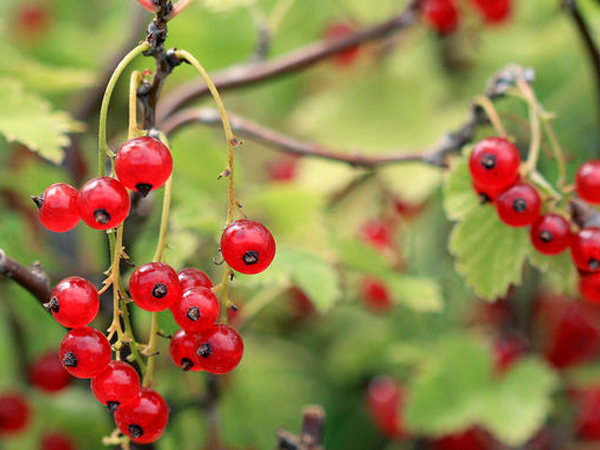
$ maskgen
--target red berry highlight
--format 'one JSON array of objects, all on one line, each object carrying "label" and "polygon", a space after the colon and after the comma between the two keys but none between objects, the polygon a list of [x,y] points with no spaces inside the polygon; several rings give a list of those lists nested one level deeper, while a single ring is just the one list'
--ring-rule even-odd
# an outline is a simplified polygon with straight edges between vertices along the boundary
[{"label": "red berry highlight", "polygon": [[31,409],[25,397],[19,394],[11,393],[0,394],[0,436],[15,435],[25,430],[31,419]]},{"label": "red berry highlight", "polygon": [[584,200],[590,203],[596,204],[600,204],[600,160],[592,160],[581,165],[576,174],[575,185],[577,194]]},{"label": "red berry highlight", "polygon": [[220,306],[219,301],[209,288],[193,288],[185,291],[175,303],[169,308],[175,321],[185,330],[192,333],[197,333],[201,331],[206,330],[213,326],[219,317]]},{"label": "red berry highlight", "polygon": [[526,184],[517,184],[506,191],[496,199],[496,206],[499,217],[506,224],[513,227],[519,227],[531,225],[538,219],[541,209],[541,199],[537,191],[532,187]]},{"label": "red berry highlight", "polygon": [[202,370],[196,362],[196,357],[195,353],[196,349],[195,345],[197,337],[196,334],[186,332],[184,329],[179,330],[172,336],[169,349],[171,357],[175,364],[185,371],[197,372]]},{"label": "red berry highlight", "polygon": [[554,214],[547,214],[540,217],[532,226],[530,232],[531,241],[536,250],[543,254],[550,255],[560,254],[570,246],[572,238],[571,228],[569,222],[561,216]]},{"label": "red berry highlight", "polygon": [[221,250],[223,257],[228,265],[233,269],[244,274],[256,274],[262,272],[270,265],[274,258],[276,250],[275,240],[269,230],[260,223],[250,220],[245,219],[236,221],[227,227],[221,237]]},{"label": "red berry highlight", "polygon": [[122,223],[129,213],[130,207],[130,200],[125,187],[114,178],[106,177],[101,177],[90,180],[86,183],[81,190],[79,195],[78,204],[79,211],[81,218],[86,224],[92,228],[100,230],[105,230],[116,227]]},{"label": "red berry highlight", "polygon": [[117,426],[123,433],[131,438],[135,443],[145,444],[154,442],[160,438],[164,431],[168,422],[169,412],[168,407],[162,396],[152,389],[146,388],[142,388],[139,394],[133,402],[118,409],[115,414],[115,421]]},{"label": "red berry highlight", "polygon": [[386,285],[380,280],[372,277],[368,277],[362,280],[360,288],[361,299],[362,299],[365,305],[375,311],[382,312],[389,311],[393,305],[392,297]]},{"label": "red berry highlight", "polygon": [[379,220],[371,220],[365,223],[364,223],[359,232],[361,239],[376,249],[384,250],[393,246],[393,239],[392,232],[389,226]]},{"label": "red berry highlight", "polygon": [[484,140],[475,145],[469,159],[469,168],[474,182],[480,187],[488,189],[497,189],[510,186],[518,176],[519,167],[521,160],[517,147],[507,140],[499,137],[492,137]]},{"label": "red berry highlight", "polygon": [[199,367],[211,373],[218,374],[223,374],[231,371],[238,365],[242,358],[244,347],[242,338],[236,330],[227,325],[217,325],[198,335],[195,345],[196,361]]},{"label": "red berry highlight", "polygon": [[367,393],[367,408],[377,428],[388,438],[396,439],[407,436],[407,432],[400,413],[403,406],[405,394],[398,384],[390,378],[386,376],[379,376],[370,382]]},{"label": "red berry highlight", "polygon": [[68,387],[72,380],[71,376],[64,368],[61,362],[58,352],[48,352],[35,360],[32,364],[29,371],[29,377],[32,385],[47,393],[56,393]]},{"label": "red berry highlight", "polygon": [[40,444],[41,450],[76,450],[77,447],[74,442],[70,437],[66,435],[61,433],[53,432],[54,433],[45,434],[42,438]]},{"label": "red berry highlight", "polygon": [[72,276],[64,279],[57,284],[52,293],[50,301],[44,305],[47,309],[51,311],[55,319],[62,325],[68,328],[85,327],[94,320],[99,310],[100,303],[98,294],[95,287],[88,280],[76,276]]},{"label": "red berry highlight", "polygon": [[64,367],[72,376],[80,378],[92,378],[98,375],[105,370],[111,359],[111,348],[109,343],[105,336],[97,330],[90,327],[76,328],[68,332],[61,342],[59,354]]},{"label": "red berry highlight", "polygon": [[79,193],[74,187],[64,183],[57,183],[48,187],[40,197],[31,197],[38,208],[38,216],[42,224],[51,231],[56,232],[67,232],[74,228],[79,222],[80,216],[77,204]]},{"label": "red berry highlight", "polygon": [[424,21],[441,35],[451,34],[457,30],[459,23],[459,13],[454,0],[425,0],[422,10]]},{"label": "red berry highlight", "polygon": [[209,289],[213,287],[213,284],[208,275],[203,271],[199,269],[193,268],[186,268],[178,271],[178,277],[180,284],[182,292],[188,289],[195,288],[203,287]]},{"label": "red berry highlight", "polygon": [[131,296],[134,302],[141,308],[147,311],[156,312],[166,310],[176,302],[181,295],[181,289],[177,273],[168,265],[163,263],[154,262],[143,265],[137,268],[131,275],[129,287]]},{"label": "red berry highlight", "polygon": [[572,260],[579,269],[586,272],[595,272],[600,271],[600,228],[591,227],[582,229],[575,236],[571,245],[571,252]]},{"label": "red berry highlight", "polygon": [[131,365],[121,361],[111,361],[105,370],[97,376],[91,380],[91,389],[97,400],[108,408],[111,413],[135,400],[140,391],[141,387],[139,375]]}]

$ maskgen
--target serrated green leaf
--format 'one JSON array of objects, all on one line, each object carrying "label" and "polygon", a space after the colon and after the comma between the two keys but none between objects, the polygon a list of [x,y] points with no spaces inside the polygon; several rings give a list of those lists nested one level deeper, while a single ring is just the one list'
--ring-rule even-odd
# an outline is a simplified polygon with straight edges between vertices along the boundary
[{"label": "serrated green leaf", "polygon": [[16,141],[25,145],[46,159],[55,163],[60,163],[64,158],[64,148],[71,143],[67,133],[76,131],[80,129],[76,122],[65,112],[52,111],[50,104],[37,95],[25,92],[19,83],[10,79],[0,79],[0,133],[4,134],[9,142]]},{"label": "serrated green leaf", "polygon": [[474,210],[480,205],[479,199],[472,187],[472,182],[468,166],[468,160],[465,156],[453,160],[450,168],[444,177],[443,201],[445,212],[449,219],[454,220],[460,220]]},{"label": "serrated green leaf", "polygon": [[443,300],[440,287],[434,280],[422,277],[414,277],[394,274],[384,279],[392,291],[394,300],[398,303],[408,308],[418,312],[439,312],[443,307]]}]

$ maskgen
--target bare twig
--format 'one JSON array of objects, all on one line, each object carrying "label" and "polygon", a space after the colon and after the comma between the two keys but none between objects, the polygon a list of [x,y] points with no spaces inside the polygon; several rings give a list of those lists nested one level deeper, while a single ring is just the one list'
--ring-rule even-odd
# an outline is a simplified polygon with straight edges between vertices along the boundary
[{"label": "bare twig", "polygon": [[20,285],[36,297],[41,304],[47,303],[50,298],[52,290],[48,276],[40,263],[35,263],[28,268],[24,266],[17,261],[10,257],[0,248],[0,273]]},{"label": "bare twig", "polygon": [[300,435],[297,437],[285,430],[280,430],[277,434],[277,446],[276,450],[324,450],[322,444],[325,420],[325,414],[324,410],[321,406],[316,405],[305,408],[303,415],[303,422]]}]

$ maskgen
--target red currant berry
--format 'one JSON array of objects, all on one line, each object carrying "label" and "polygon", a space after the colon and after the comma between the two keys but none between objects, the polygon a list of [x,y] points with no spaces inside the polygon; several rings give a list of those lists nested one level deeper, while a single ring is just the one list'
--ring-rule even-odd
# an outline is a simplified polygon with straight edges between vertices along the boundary
[{"label": "red currant berry", "polygon": [[195,350],[196,350],[195,343],[197,338],[196,334],[189,333],[182,329],[180,329],[172,336],[170,344],[170,355],[175,364],[184,370],[187,371],[197,372],[203,370],[194,362],[196,361]]},{"label": "red currant berry", "polygon": [[133,402],[118,409],[114,416],[117,427],[126,435],[130,437],[135,443],[145,444],[154,442],[160,438],[163,433],[168,421],[169,413],[168,407],[162,396],[152,389],[146,388],[142,388],[139,394]]},{"label": "red currant berry", "polygon": [[217,298],[210,289],[204,288],[195,288],[186,290],[174,304],[169,308],[175,321],[185,330],[192,333],[196,333],[208,329],[214,325],[219,316],[220,306]]},{"label": "red currant berry", "polygon": [[376,311],[382,312],[389,311],[393,304],[392,297],[386,285],[378,279],[370,277],[366,277],[362,282],[360,287],[361,297],[366,306]]},{"label": "red currant berry", "polygon": [[178,272],[178,277],[182,292],[188,289],[195,288],[203,287],[209,289],[213,287],[213,284],[208,275],[203,271],[199,269],[191,268],[185,268]]},{"label": "red currant berry", "polygon": [[69,231],[77,225],[80,219],[77,203],[79,192],[73,187],[64,183],[57,183],[48,187],[40,197],[31,197],[38,208],[38,216],[42,224],[48,229],[55,232],[64,232]]},{"label": "red currant berry", "polygon": [[166,310],[176,302],[181,296],[181,289],[177,273],[168,265],[163,263],[153,262],[142,265],[137,268],[131,275],[129,287],[132,299],[139,307],[147,311],[156,312]]},{"label": "red currant berry", "polygon": [[223,374],[231,371],[238,365],[242,358],[244,347],[242,338],[236,330],[229,326],[225,325],[216,325],[208,330],[204,331],[198,335],[195,345],[196,361],[199,367],[211,373],[218,374]]},{"label": "red currant berry", "polygon": [[585,163],[578,169],[576,176],[575,184],[577,193],[582,199],[594,204],[600,204],[600,160],[593,160]]},{"label": "red currant berry", "polygon": [[492,446],[491,438],[482,431],[476,428],[472,428],[460,433],[446,436],[435,441],[433,446],[434,450],[489,450],[496,447]]},{"label": "red currant berry", "polygon": [[570,225],[568,221],[561,216],[554,214],[547,214],[540,217],[532,226],[530,231],[530,235],[533,246],[542,254],[551,255],[559,254],[568,248],[571,244],[572,236]]},{"label": "red currant berry", "polygon": [[171,154],[168,148],[160,141],[148,136],[135,138],[123,144],[117,153],[115,160],[115,169],[117,176],[123,185],[128,188],[139,192],[142,196],[146,196],[151,190],[155,190],[163,186],[172,174],[173,166],[173,162]]},{"label": "red currant berry", "polygon": [[391,247],[393,241],[392,232],[389,226],[379,220],[370,220],[361,227],[359,234],[361,239],[373,247],[382,250],[386,249]]},{"label": "red currant berry", "polygon": [[25,397],[19,394],[8,393],[0,394],[0,436],[17,434],[25,429],[30,422],[31,414],[31,409]]},{"label": "red currant berry", "polygon": [[476,144],[470,156],[469,163],[470,172],[475,183],[480,187],[496,189],[512,185],[515,179],[518,175],[519,167],[521,161],[519,152],[516,146],[505,139],[496,137],[490,137]]},{"label": "red currant berry", "polygon": [[49,5],[38,2],[33,3],[23,4],[18,10],[14,19],[14,23],[16,27],[16,34],[21,38],[27,41],[36,40],[44,35],[48,30],[52,23],[52,14]]},{"label": "red currant berry", "polygon": [[268,173],[270,181],[283,182],[288,182],[293,180],[296,178],[298,169],[298,157],[291,157],[282,157],[272,162],[268,165]]},{"label": "red currant berry", "polygon": [[73,376],[80,378],[91,378],[95,377],[105,370],[111,359],[111,348],[109,342],[103,334],[94,328],[88,327],[76,328],[68,332],[61,342],[59,354],[64,367]]},{"label": "red currant berry", "polygon": [[581,296],[586,300],[591,303],[600,305],[600,273],[593,273],[591,274],[580,274],[579,283],[579,291]]},{"label": "red currant berry", "polygon": [[596,387],[592,387],[584,390],[580,395],[576,423],[577,434],[580,439],[586,441],[596,441],[600,440],[600,389]]},{"label": "red currant berry", "polygon": [[592,227],[581,229],[573,239],[571,246],[571,252],[572,258],[576,266],[581,270],[587,272],[596,272],[600,270],[600,228],[595,228]]},{"label": "red currant berry", "polygon": [[118,408],[133,402],[139,393],[141,388],[140,379],[138,374],[132,366],[122,361],[111,361],[106,369],[91,381],[91,389],[97,400],[108,408],[110,412],[115,412]]},{"label": "red currant berry", "polygon": [[294,315],[301,319],[305,319],[310,317],[314,315],[317,311],[315,305],[308,295],[303,291],[297,287],[293,287],[290,292],[291,298],[291,304]]},{"label": "red currant berry", "polygon": [[517,177],[511,185],[498,188],[492,188],[481,185],[474,181],[474,179],[472,183],[474,191],[477,193],[480,199],[480,203],[485,203],[494,202],[497,198],[500,195],[510,187],[511,187],[518,183],[520,177]]},{"label": "red currant berry", "polygon": [[52,293],[50,301],[44,305],[47,309],[51,311],[56,320],[62,325],[68,328],[84,327],[93,321],[97,314],[100,306],[99,297],[95,287],[88,280],[76,276],[72,276],[64,279],[57,284]]},{"label": "red currant berry", "polygon": [[[325,36],[327,40],[331,41],[351,35],[355,32],[355,27],[348,23],[338,22],[339,23],[334,23],[328,26],[325,32]],[[334,61],[337,66],[343,67],[347,67],[355,63],[360,54],[360,46],[356,45],[336,54],[334,58]]]},{"label": "red currant berry", "polygon": [[79,195],[78,204],[79,212],[82,220],[89,226],[95,229],[104,230],[116,227],[122,223],[129,213],[130,207],[130,200],[125,187],[114,178],[106,177],[101,177],[90,180],[86,183],[81,190]]},{"label": "red currant berry", "polygon": [[391,378],[384,376],[379,376],[370,382],[367,393],[367,408],[377,428],[386,436],[393,439],[397,439],[402,437],[406,437],[407,433],[400,413],[404,402],[404,392]]},{"label": "red currant berry", "polygon": [[50,393],[58,392],[66,388],[71,383],[72,378],[62,365],[58,352],[48,352],[35,360],[30,367],[29,374],[31,384],[45,392]]},{"label": "red currant berry", "polygon": [[511,16],[512,6],[511,0],[473,0],[473,3],[482,15],[486,22],[495,24],[504,22]]},{"label": "red currant berry", "polygon": [[68,436],[64,434],[53,432],[55,433],[50,433],[43,436],[40,444],[41,450],[76,450],[76,446],[73,440]]},{"label": "red currant berry", "polygon": [[443,35],[451,34],[457,30],[459,22],[459,13],[454,0],[425,0],[422,8],[424,20],[427,23],[440,34]]},{"label": "red currant berry", "polygon": [[520,335],[513,334],[513,335],[500,336],[494,341],[493,352],[496,371],[501,373],[505,372],[516,362],[528,352],[528,345],[526,339]]},{"label": "red currant berry", "polygon": [[526,184],[517,184],[506,191],[496,199],[496,206],[499,217],[506,224],[513,227],[519,227],[531,225],[538,219],[541,209],[541,199],[537,191],[532,187]]},{"label": "red currant berry", "polygon": [[276,250],[275,240],[269,230],[260,223],[250,220],[245,219],[236,221],[227,227],[221,237],[221,250],[223,257],[228,265],[233,269],[244,274],[256,274],[262,272],[270,265],[274,258]]}]

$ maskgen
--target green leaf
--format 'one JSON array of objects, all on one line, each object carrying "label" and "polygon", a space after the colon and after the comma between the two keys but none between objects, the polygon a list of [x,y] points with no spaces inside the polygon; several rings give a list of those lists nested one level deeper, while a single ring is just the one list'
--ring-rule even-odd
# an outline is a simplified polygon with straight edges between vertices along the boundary
[{"label": "green leaf", "polygon": [[377,250],[358,239],[348,239],[341,241],[338,245],[339,255],[342,265],[348,269],[382,278],[388,275],[390,270],[389,265]]},{"label": "green leaf", "polygon": [[18,82],[8,79],[0,79],[0,133],[4,134],[9,142],[15,141],[20,142],[50,161],[59,164],[64,158],[64,147],[70,144],[70,140],[67,133],[80,130],[79,126],[67,113],[52,111],[49,103],[37,95],[25,92]]},{"label": "green leaf", "polygon": [[394,274],[384,279],[393,293],[394,301],[412,310],[419,312],[440,312],[443,308],[443,300],[440,287],[438,283],[431,279],[423,277],[414,277]]},{"label": "green leaf", "polygon": [[479,199],[473,189],[468,166],[468,159],[465,157],[452,160],[450,170],[446,173],[443,192],[444,197],[443,200],[444,208],[449,219],[454,220],[460,220],[477,208],[480,204]]}]

